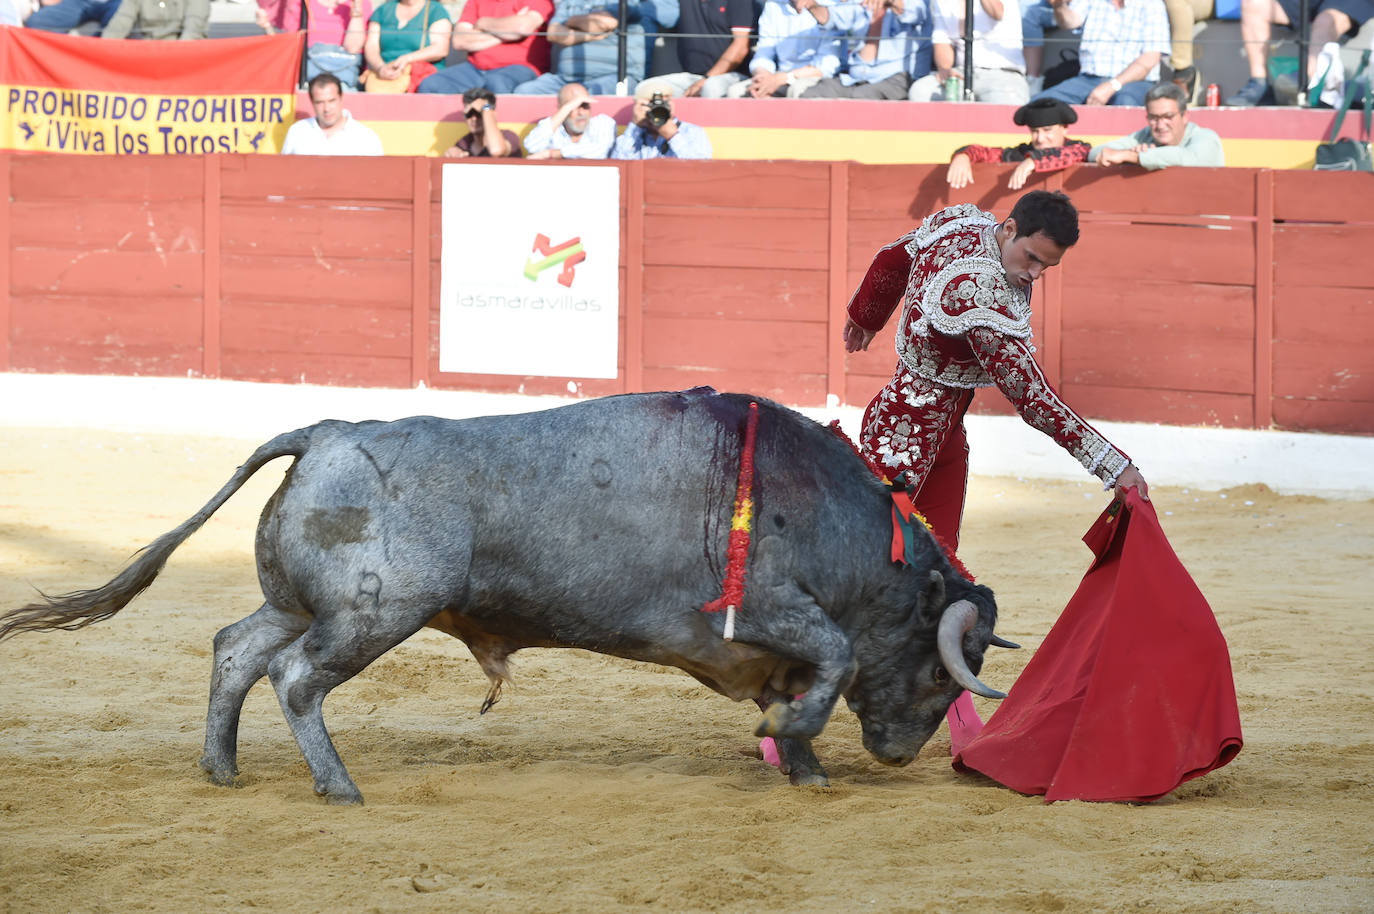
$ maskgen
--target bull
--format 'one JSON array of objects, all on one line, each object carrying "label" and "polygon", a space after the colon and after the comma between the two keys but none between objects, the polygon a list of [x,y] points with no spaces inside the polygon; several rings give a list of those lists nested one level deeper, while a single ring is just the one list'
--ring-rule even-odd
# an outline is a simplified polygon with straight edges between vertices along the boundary
[{"label": "bull", "polygon": [[331,803],[363,802],[331,740],[321,710],[327,694],[425,625],[462,639],[491,682],[483,712],[497,699],[513,652],[525,647],[572,647],[680,668],[731,700],[754,699],[764,711],[755,735],[776,737],[793,784],[826,784],[826,774],[810,748],[842,694],[861,723],[863,745],[882,764],[910,764],[961,689],[1003,698],[976,678],[989,643],[997,644],[994,594],[957,573],[930,534],[919,530],[912,565],[890,561],[890,493],[846,442],[824,427],[777,404],[758,398],[753,537],[733,641],[723,639],[724,613],[700,611],[720,592],[749,397],[699,390],[616,396],[529,414],[451,420],[419,416],[392,422],[327,421],[280,435],[258,448],[200,511],[141,551],[105,586],[43,599],[0,616],[0,639],[24,631],[79,628],[112,617],[155,580],[170,555],[266,463],[282,456],[295,459],[262,512],[256,536],[256,565],[265,600],[259,610],[216,633],[202,767],[215,784],[232,785],[237,777],[237,728],[246,693],[266,674],[320,794]]}]

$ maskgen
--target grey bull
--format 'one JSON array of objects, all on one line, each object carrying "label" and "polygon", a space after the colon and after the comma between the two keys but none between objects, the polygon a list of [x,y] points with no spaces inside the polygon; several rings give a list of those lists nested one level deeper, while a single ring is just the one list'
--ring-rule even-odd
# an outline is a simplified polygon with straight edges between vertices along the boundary
[{"label": "grey bull", "polygon": [[734,641],[723,640],[724,614],[700,611],[720,594],[749,397],[701,390],[608,397],[536,413],[454,420],[420,416],[388,423],[327,421],[281,435],[261,446],[199,512],[143,550],[104,587],[44,599],[0,616],[0,639],[21,631],[78,628],[111,617],[151,584],[171,554],[258,469],[278,456],[296,458],[260,516],[255,554],[265,604],[216,636],[202,767],[216,784],[232,784],[237,775],[237,729],[246,692],[266,674],[312,774],[316,792],[336,804],[363,801],[327,733],[321,707],[329,692],[425,625],[462,639],[491,680],[488,708],[508,675],[507,657],[522,647],[573,647],[680,668],[727,698],[756,700],[765,711],[755,733],[776,736],[793,783],[825,783],[825,773],[809,747],[842,695],[861,722],[864,747],[886,765],[912,761],[961,689],[1002,697],[976,679],[997,618],[992,592],[958,574],[924,530],[911,566],[890,561],[891,503],[887,489],[843,440],[819,424],[759,398],[753,536]]}]

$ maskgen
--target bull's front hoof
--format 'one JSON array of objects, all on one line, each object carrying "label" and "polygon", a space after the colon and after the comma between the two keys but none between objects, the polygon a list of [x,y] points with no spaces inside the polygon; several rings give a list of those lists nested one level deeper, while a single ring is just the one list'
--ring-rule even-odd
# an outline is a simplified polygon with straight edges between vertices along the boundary
[{"label": "bull's front hoof", "polygon": [[795,716],[786,703],[779,702],[771,705],[765,710],[754,732],[755,736],[777,738],[784,735],[784,731],[792,722]]},{"label": "bull's front hoof", "polygon": [[791,785],[799,787],[815,787],[828,788],[830,784],[825,772],[801,768],[794,768],[789,774],[789,781]]},{"label": "bull's front hoof", "polygon": [[228,787],[236,786],[239,771],[235,765],[215,761],[203,755],[199,761],[199,766],[207,775],[210,781],[217,786]]}]

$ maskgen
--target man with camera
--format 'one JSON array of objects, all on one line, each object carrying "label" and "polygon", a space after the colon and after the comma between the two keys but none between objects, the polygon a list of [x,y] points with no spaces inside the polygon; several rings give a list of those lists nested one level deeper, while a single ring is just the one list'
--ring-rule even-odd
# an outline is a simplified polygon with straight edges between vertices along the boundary
[{"label": "man with camera", "polygon": [[636,89],[631,123],[616,141],[610,158],[626,160],[662,158],[693,159],[712,159],[712,147],[705,131],[699,126],[684,122],[674,116],[672,99],[670,95],[652,90],[652,84],[646,83]]}]

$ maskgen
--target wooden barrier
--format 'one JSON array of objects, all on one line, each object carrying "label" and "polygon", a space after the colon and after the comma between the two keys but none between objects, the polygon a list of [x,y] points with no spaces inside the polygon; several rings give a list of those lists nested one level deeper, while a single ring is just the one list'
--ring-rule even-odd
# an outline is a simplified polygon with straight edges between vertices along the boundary
[{"label": "wooden barrier", "polygon": [[[980,165],[971,188],[951,193],[940,166],[756,161],[622,163],[622,290],[618,378],[599,380],[444,373],[438,369],[441,161],[423,158],[342,159],[241,156],[76,159],[7,154],[0,161],[0,228],[11,253],[0,273],[0,370],[197,376],[341,385],[445,388],[592,395],[699,385],[750,391],[794,404],[865,403],[888,378],[895,362],[890,328],[864,353],[846,355],[840,337],[846,301],[875,251],[945,204],[968,201],[1005,215],[1017,195],[1004,187],[1010,169]],[[1374,337],[1374,180],[1368,175],[1244,169],[1101,170],[1085,166],[1030,182],[1070,193],[1082,213],[1083,239],[1036,290],[1034,327],[1039,360],[1067,400],[1089,416],[1132,421],[1374,433],[1374,370],[1366,348]],[[984,392],[974,408],[1004,413],[1006,402]]]}]

